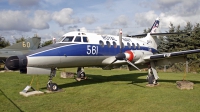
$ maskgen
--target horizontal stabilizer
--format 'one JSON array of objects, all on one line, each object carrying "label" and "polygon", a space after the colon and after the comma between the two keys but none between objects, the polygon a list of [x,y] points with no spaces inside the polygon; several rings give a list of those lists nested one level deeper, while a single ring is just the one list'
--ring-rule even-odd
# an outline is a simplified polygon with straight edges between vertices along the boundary
[{"label": "horizontal stabilizer", "polygon": [[[163,36],[172,35],[176,35],[185,34],[189,36],[191,34],[187,32],[179,32],[177,33],[151,33],[153,34],[150,33],[151,36]],[[148,35],[149,34],[140,34],[138,35],[132,35],[127,37],[144,37]]]}]

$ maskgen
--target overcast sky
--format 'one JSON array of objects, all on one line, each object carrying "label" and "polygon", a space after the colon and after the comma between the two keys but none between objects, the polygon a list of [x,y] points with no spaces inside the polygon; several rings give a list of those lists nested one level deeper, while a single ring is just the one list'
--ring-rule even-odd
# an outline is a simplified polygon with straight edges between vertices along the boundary
[{"label": "overcast sky", "polygon": [[161,32],[168,30],[169,24],[171,22],[175,25],[179,25],[184,26],[188,21],[193,24],[200,23],[200,0],[0,0],[0,35],[5,37],[7,39],[12,41],[12,37],[21,37],[22,35],[25,37],[31,37],[35,34],[39,35],[42,39],[44,41],[52,39],[52,37],[60,38],[64,34],[70,31],[78,30],[76,29],[80,28],[86,30],[89,32],[95,32],[103,34],[116,34],[120,28],[123,30],[123,34],[141,34],[145,28],[149,28],[157,17],[160,17]]}]

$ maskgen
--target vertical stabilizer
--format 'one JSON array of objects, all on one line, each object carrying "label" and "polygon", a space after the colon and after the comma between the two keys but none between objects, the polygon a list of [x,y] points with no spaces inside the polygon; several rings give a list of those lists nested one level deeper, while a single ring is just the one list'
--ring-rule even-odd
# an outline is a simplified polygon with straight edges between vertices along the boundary
[{"label": "vertical stabilizer", "polygon": [[158,27],[159,29],[159,18],[157,18],[153,24],[150,30],[151,35],[153,33],[158,33],[159,31]]},{"label": "vertical stabilizer", "polygon": [[40,45],[41,38],[39,37],[33,37],[31,38],[25,40],[25,41],[18,43],[12,45],[4,48],[4,49],[8,49],[23,50],[33,50],[38,49],[39,43]]},{"label": "vertical stabilizer", "polygon": [[152,34],[160,32],[159,31],[158,27],[159,29],[159,18],[156,18],[156,19],[151,28],[150,31],[146,36],[147,37],[142,38],[143,41],[147,41],[147,44],[152,47],[152,48],[157,49],[157,37],[154,36],[153,38],[151,35]]}]

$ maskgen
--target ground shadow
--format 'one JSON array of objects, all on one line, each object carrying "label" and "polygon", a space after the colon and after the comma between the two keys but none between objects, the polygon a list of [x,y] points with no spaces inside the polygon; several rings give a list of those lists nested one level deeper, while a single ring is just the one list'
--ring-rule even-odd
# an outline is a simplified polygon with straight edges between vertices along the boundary
[{"label": "ground shadow", "polygon": [[[147,83],[147,80],[143,78],[144,79],[142,79],[138,77],[147,76],[147,73],[131,73],[129,74],[119,74],[110,76],[106,76],[98,75],[87,74],[87,77],[89,77],[89,79],[77,82],[78,81],[75,81],[71,83],[69,83],[58,85],[59,88],[63,88],[74,87],[78,86],[89,85],[99,83],[109,82],[116,81],[126,81],[128,85],[129,84],[132,84],[136,86],[145,87],[137,84],[140,83]],[[159,79],[158,82],[165,82],[176,83],[177,80],[173,80]],[[191,81],[194,83],[200,83],[200,81]]]}]

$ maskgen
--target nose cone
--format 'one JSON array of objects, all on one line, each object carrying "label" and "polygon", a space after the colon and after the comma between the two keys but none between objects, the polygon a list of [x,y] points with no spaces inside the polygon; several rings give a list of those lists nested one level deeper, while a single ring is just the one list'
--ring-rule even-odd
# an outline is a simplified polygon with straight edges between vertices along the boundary
[{"label": "nose cone", "polygon": [[27,60],[26,56],[12,56],[8,58],[7,59],[5,65],[9,70],[17,70],[26,68],[27,64]]},{"label": "nose cone", "polygon": [[18,70],[19,68],[19,60],[17,56],[12,56],[8,58],[7,59],[5,65],[9,70]]}]

